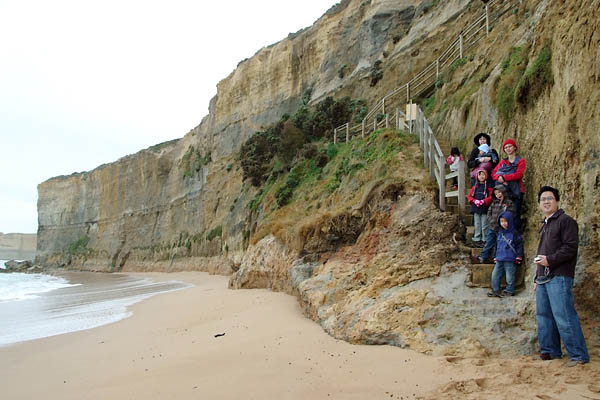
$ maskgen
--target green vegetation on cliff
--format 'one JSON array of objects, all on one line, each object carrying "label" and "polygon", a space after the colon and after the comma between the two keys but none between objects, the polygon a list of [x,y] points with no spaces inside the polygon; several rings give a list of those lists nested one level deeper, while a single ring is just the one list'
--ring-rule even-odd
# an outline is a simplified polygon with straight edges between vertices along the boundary
[{"label": "green vegetation on cliff", "polygon": [[335,212],[358,202],[369,184],[385,181],[393,181],[398,171],[404,168],[412,168],[419,153],[413,148],[418,138],[401,131],[387,129],[376,131],[364,139],[355,136],[349,143],[334,143],[324,140],[306,144],[300,149],[291,166],[289,172],[280,172],[278,176],[272,175],[258,189],[254,198],[248,205],[257,224],[245,235],[249,243],[254,243],[271,233],[292,247],[297,247],[294,242],[299,240],[297,231],[300,225],[318,214]]},{"label": "green vegetation on cliff", "polygon": [[[331,97],[327,97],[313,108],[303,103],[293,116],[286,114],[282,116],[278,122],[256,133],[242,145],[239,157],[243,170],[244,179],[249,179],[253,186],[257,187],[268,180],[270,176],[276,177],[295,166],[295,158],[313,158],[322,166],[326,161],[326,155],[323,151],[318,156],[314,146],[306,145],[324,139],[332,140],[334,128],[350,120],[362,119],[367,111],[364,100],[353,100],[347,97],[336,100]],[[282,194],[282,201],[286,197],[286,194]],[[307,90],[306,97],[311,94]]]}]

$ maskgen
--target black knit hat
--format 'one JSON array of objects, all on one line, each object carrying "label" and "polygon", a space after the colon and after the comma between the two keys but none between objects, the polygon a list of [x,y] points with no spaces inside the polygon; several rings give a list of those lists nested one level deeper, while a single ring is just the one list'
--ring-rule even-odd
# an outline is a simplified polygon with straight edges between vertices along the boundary
[{"label": "black knit hat", "polygon": [[479,140],[482,136],[486,138],[487,139],[487,143],[490,147],[491,145],[491,140],[490,136],[486,133],[484,132],[482,132],[475,135],[474,140],[475,145],[478,146],[480,145]]}]

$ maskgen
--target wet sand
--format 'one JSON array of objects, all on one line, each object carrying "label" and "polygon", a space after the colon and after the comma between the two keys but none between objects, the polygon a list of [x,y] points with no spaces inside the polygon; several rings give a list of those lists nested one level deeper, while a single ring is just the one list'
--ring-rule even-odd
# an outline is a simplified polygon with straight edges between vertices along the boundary
[{"label": "wet sand", "polygon": [[565,371],[564,360],[538,362],[526,357],[517,360],[465,359],[458,357],[433,357],[394,347],[353,345],[331,338],[317,324],[303,316],[294,297],[265,290],[227,290],[228,278],[195,272],[166,274],[131,274],[148,277],[157,282],[175,280],[193,283],[194,287],[155,296],[132,306],[133,316],[115,323],[88,330],[20,343],[0,349],[0,365],[3,399],[241,399],[368,399],[463,398],[470,399],[532,398],[553,399],[600,398],[594,385],[600,377],[598,364],[594,362]]}]

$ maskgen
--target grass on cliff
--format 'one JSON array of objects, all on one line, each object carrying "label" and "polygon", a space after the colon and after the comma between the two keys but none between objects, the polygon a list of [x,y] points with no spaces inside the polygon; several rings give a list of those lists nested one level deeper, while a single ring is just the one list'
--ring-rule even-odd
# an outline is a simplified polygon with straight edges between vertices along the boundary
[{"label": "grass on cliff", "polygon": [[[357,137],[346,143],[333,144],[324,141],[310,144],[316,147],[314,152],[307,152],[316,156],[299,158],[291,169],[277,178],[266,182],[259,189],[255,198],[248,206],[257,212],[258,225],[250,237],[249,243],[254,244],[267,235],[272,233],[291,248],[296,248],[300,226],[307,221],[320,215],[334,213],[345,210],[359,202],[370,183],[383,180],[402,181],[412,168],[416,168],[419,157],[417,137],[397,130],[387,129],[377,131],[364,139]],[[317,156],[326,154],[326,158]]]}]

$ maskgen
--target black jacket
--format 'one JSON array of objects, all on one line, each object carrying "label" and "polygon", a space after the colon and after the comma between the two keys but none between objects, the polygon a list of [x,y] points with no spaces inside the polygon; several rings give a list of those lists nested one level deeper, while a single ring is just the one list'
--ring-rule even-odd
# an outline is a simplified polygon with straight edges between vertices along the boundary
[{"label": "black jacket", "polygon": [[[551,274],[565,276],[573,278],[577,259],[578,245],[578,225],[576,221],[565,213],[561,208],[544,223],[540,231],[540,239],[537,251],[537,255],[545,255],[547,258]],[[538,264],[536,272],[536,276],[540,276],[544,275],[544,267]]]}]

